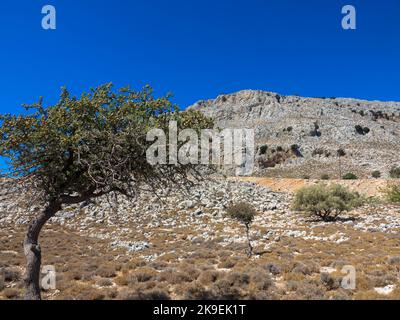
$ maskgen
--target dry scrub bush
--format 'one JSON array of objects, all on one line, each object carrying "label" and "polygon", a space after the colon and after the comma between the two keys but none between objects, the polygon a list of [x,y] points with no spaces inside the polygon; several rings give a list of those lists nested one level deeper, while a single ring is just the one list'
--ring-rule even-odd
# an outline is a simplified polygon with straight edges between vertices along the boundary
[{"label": "dry scrub bush", "polygon": [[213,297],[212,293],[199,283],[195,282],[188,285],[187,286],[184,295],[183,294],[184,299],[191,300],[209,300],[213,299]]},{"label": "dry scrub bush", "polygon": [[203,284],[204,285],[210,285],[215,282],[220,278],[222,277],[222,274],[220,272],[213,270],[206,270],[201,273],[198,278],[199,283]]},{"label": "dry scrub bush", "polygon": [[235,259],[231,258],[226,258],[228,259],[225,259],[218,264],[219,269],[220,268],[229,269],[233,268],[236,264],[237,260],[236,262]]},{"label": "dry scrub bush", "polygon": [[124,289],[120,291],[117,297],[118,300],[170,300],[170,296],[169,296],[168,292],[163,289],[159,288],[155,288],[153,289],[146,290],[144,291],[140,291],[136,289]]},{"label": "dry scrub bush", "polygon": [[223,300],[237,300],[241,298],[242,297],[240,288],[236,286],[230,281],[226,279],[220,279],[215,282],[212,288],[212,292],[213,291],[216,298],[216,299]]},{"label": "dry scrub bush", "polygon": [[391,202],[399,203],[400,201],[400,183],[389,183],[385,189],[384,188],[383,192],[388,200]]},{"label": "dry scrub bush", "polygon": [[116,276],[116,270],[114,265],[108,264],[106,264],[101,266],[96,270],[95,274],[101,277],[108,278],[112,278]]},{"label": "dry scrub bush", "polygon": [[13,288],[5,288],[2,293],[8,299],[16,299],[20,297],[21,293],[21,292]]},{"label": "dry scrub bush", "polygon": [[249,233],[250,229],[250,226],[252,223],[256,214],[256,211],[253,206],[247,203],[242,202],[231,206],[227,209],[227,213],[229,217],[238,221],[244,225],[246,229],[246,235],[248,243],[248,249],[247,253],[249,257],[251,257],[253,253],[253,247],[252,247]]},{"label": "dry scrub bush", "polygon": [[113,285],[113,283],[111,279],[105,278],[101,278],[96,281],[96,284],[101,287],[109,287]]},{"label": "dry scrub bush", "polygon": [[295,195],[295,198],[293,204],[293,209],[297,211],[301,211],[310,213],[318,217],[324,221],[333,221],[339,217],[344,212],[349,211],[363,204],[363,198],[356,192],[352,191],[346,187],[335,184],[330,185],[321,184],[313,186],[301,188]]}]

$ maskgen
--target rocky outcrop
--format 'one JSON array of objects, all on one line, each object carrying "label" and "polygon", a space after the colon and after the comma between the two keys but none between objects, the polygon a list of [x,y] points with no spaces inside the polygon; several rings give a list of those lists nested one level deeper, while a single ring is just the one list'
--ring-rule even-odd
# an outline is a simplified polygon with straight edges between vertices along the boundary
[{"label": "rocky outcrop", "polygon": [[[256,174],[261,175],[300,178],[307,176],[318,179],[324,173],[336,178],[342,173],[353,172],[361,177],[370,177],[372,171],[379,170],[385,178],[390,168],[399,162],[400,131],[400,102],[386,102],[339,98],[305,98],[297,96],[283,96],[276,93],[260,91],[245,90],[232,94],[220,96],[213,100],[200,101],[190,107],[215,118],[218,128],[254,128],[258,150]],[[337,149],[342,149],[346,152],[339,160]],[[292,147],[298,145],[298,152],[293,152]]]}]

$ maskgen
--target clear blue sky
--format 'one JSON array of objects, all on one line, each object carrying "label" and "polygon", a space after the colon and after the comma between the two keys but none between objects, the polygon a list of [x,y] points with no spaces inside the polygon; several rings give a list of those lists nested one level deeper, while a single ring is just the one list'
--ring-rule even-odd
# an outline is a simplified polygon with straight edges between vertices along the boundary
[{"label": "clear blue sky", "polygon": [[[400,101],[400,0],[348,0],[344,1],[330,0],[178,0],[115,0],[111,1],[93,0],[71,1],[63,0],[1,0],[0,5],[0,112],[19,112],[21,104],[35,102],[42,94],[47,104],[55,102],[61,86],[67,86],[75,95],[91,87],[112,81],[119,86],[129,84],[137,88],[149,82],[160,95],[172,90],[178,105],[185,107],[200,99],[212,98],[222,93],[229,93],[244,89],[258,89],[309,96],[338,96]],[[57,10],[57,31],[46,31],[41,28],[41,7],[46,4],[53,4]],[[357,10],[357,31],[346,31],[341,28],[341,7],[346,4],[353,4]]]}]

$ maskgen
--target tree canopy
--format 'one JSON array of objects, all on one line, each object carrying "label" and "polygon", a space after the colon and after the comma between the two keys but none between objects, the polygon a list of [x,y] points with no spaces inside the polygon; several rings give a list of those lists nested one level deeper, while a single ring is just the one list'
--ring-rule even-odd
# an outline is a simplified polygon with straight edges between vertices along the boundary
[{"label": "tree canopy", "polygon": [[146,134],[152,127],[168,131],[168,123],[172,120],[177,121],[179,129],[190,128],[195,129],[210,128],[212,121],[198,112],[192,111],[179,112],[178,107],[171,102],[170,95],[154,98],[151,87],[147,86],[140,91],[134,91],[127,87],[114,91],[111,84],[107,84],[83,93],[79,98],[71,96],[67,89],[63,88],[58,102],[54,106],[43,107],[42,98],[38,103],[23,106],[29,111],[24,115],[1,115],[0,138],[1,136],[0,155],[9,159],[10,165],[8,176],[29,179],[42,194],[44,200],[58,199],[63,203],[79,202],[85,199],[114,191],[132,196],[142,188],[150,188],[155,184],[187,182],[188,173],[195,174],[196,168],[192,165],[150,165],[146,159],[146,150],[150,144],[146,139]]}]

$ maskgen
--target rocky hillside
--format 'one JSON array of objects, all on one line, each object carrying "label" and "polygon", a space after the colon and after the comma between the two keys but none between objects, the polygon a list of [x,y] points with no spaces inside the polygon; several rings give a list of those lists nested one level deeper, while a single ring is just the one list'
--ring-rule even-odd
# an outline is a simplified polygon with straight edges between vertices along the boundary
[{"label": "rocky hillside", "polygon": [[[342,98],[307,98],[296,96],[284,96],[270,92],[245,90],[232,94],[219,96],[214,100],[200,101],[190,107],[215,118],[220,128],[254,128],[258,150],[256,175],[301,178],[305,177],[318,178],[325,174],[334,179],[348,172],[352,172],[363,178],[370,177],[372,171],[379,170],[386,178],[391,167],[398,164],[400,139],[400,102],[390,102],[370,101]],[[339,161],[337,155],[338,148],[345,152]]]}]

